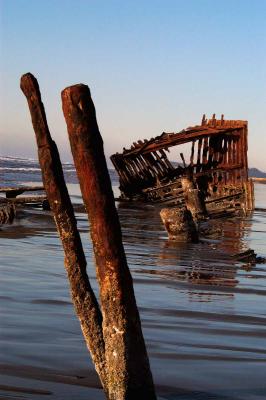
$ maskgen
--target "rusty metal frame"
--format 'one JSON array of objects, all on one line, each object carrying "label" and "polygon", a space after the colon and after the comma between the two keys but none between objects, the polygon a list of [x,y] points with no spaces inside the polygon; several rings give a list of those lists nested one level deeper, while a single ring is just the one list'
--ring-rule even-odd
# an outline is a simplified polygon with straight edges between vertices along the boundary
[{"label": "rusty metal frame", "polygon": [[[247,139],[248,133],[248,121],[234,120],[225,120],[222,114],[220,121],[214,115],[208,121],[204,114],[201,124],[188,128],[177,133],[169,133],[163,132],[160,136],[147,140],[134,142],[129,149],[124,149],[122,153],[112,154],[111,160],[119,176],[120,182],[120,187],[122,198],[135,199],[157,202],[171,202],[178,203],[182,201],[180,178],[189,173],[199,187],[205,194],[206,200],[215,197],[233,193],[243,187],[248,181]],[[191,151],[189,163],[185,164],[184,154],[180,154],[183,161],[183,166],[179,165],[177,167],[168,159],[166,152],[169,148],[191,142]]]}]

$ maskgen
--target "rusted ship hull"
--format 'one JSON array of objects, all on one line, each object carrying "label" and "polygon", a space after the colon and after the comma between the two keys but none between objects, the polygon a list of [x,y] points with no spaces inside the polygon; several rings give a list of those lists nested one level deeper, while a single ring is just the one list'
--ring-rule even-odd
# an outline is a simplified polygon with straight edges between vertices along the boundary
[{"label": "rusted ship hull", "polygon": [[[248,178],[248,162],[247,157],[248,143],[247,139],[248,133],[248,121],[234,120],[224,120],[223,115],[219,121],[214,116],[208,121],[204,114],[201,125],[190,127],[177,133],[163,133],[159,137],[133,143],[130,149],[124,149],[122,153],[115,153],[111,158],[120,180],[121,199],[138,200],[170,206],[176,206],[181,207],[185,205],[185,194],[182,185],[182,177],[189,177],[202,196],[208,211],[220,207],[250,210],[254,207],[253,184]],[[168,159],[166,153],[171,147],[183,145],[191,142],[190,159],[186,162],[184,155],[180,153],[182,163],[172,162]]]}]

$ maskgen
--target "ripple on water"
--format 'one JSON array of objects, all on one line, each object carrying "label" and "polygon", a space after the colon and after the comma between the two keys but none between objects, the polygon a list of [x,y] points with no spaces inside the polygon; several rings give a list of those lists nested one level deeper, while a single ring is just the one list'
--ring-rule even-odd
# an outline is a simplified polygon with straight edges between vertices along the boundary
[{"label": "ripple on water", "polygon": [[[256,185],[256,209],[251,216],[223,221],[213,221],[214,234],[205,238],[198,244],[188,244],[168,241],[156,207],[117,203],[122,228],[124,243],[129,265],[134,279],[134,286],[155,381],[158,385],[158,391],[163,399],[204,399],[231,400],[262,399],[266,397],[265,379],[266,361],[266,324],[265,305],[266,283],[266,264],[250,265],[232,259],[231,255],[251,247],[260,256],[266,256],[266,213],[265,208],[266,186]],[[1,346],[2,360],[11,380],[10,384],[16,386],[15,379],[24,379],[22,371],[35,370],[35,377],[29,372],[28,382],[37,382],[41,375],[45,385],[35,390],[47,390],[58,394],[59,382],[52,389],[50,380],[57,374],[73,378],[75,374],[88,376],[93,370],[70,299],[62,249],[56,233],[51,213],[38,210],[27,210],[20,214],[15,223],[0,230],[1,306]],[[77,186],[72,182],[73,200],[76,204],[78,223],[88,262],[88,273],[93,287],[97,292],[97,285],[88,225]],[[85,393],[80,385],[73,396],[82,399]],[[24,394],[27,399],[35,396]],[[95,400],[100,394],[95,392]]]}]

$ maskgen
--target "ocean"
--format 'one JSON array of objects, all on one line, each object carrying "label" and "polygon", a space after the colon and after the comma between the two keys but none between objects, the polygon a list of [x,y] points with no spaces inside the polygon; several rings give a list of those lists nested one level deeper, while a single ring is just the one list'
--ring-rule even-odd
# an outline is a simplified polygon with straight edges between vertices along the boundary
[{"label": "ocean", "polygon": [[[231,255],[252,248],[260,257],[266,257],[266,185],[255,184],[255,211],[248,216],[212,221],[213,231],[211,235],[203,236],[198,244],[169,241],[160,219],[158,206],[116,202],[122,228],[124,245],[134,284],[135,293],[141,317],[144,334],[159,400],[261,400],[266,398],[266,264],[251,265],[234,260]],[[71,400],[104,399],[71,302],[64,264],[64,256],[51,213],[38,208],[20,208],[13,224],[0,226],[1,323],[0,334],[1,362],[0,399],[32,399]],[[37,160],[9,157],[0,157],[0,186],[41,185],[40,169]],[[82,201],[74,167],[70,162],[63,166],[88,262],[88,274],[93,288],[98,295],[88,221],[82,205]],[[110,170],[115,197],[119,196],[118,179],[114,170]]]}]

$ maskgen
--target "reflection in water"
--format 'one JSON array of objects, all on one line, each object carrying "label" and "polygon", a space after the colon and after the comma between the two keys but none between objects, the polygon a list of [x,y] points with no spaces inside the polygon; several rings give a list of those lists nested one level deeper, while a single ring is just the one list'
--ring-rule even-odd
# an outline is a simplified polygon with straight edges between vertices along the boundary
[{"label": "reflection in water", "polygon": [[[167,235],[159,218],[158,219],[159,208],[139,204],[135,207],[131,204],[123,203],[119,203],[118,208],[123,229],[123,236],[126,243],[138,249],[145,243],[149,246],[149,257],[142,257],[141,268],[135,269],[135,272],[139,273],[155,275],[163,278],[186,282],[190,284],[197,285],[228,287],[234,287],[239,283],[236,278],[237,270],[240,266],[239,262],[235,260],[232,256],[242,252],[248,248],[247,243],[245,239],[250,232],[252,226],[251,222],[252,214],[247,218],[235,217],[231,219],[222,219],[212,220],[201,224],[200,229],[201,234],[200,239],[200,243],[195,244],[168,240]],[[196,292],[195,300],[204,301],[203,298],[205,294]],[[233,293],[226,293],[222,295],[228,297],[233,297]],[[143,266],[154,264],[154,268],[143,268]],[[195,291],[188,291],[189,296],[192,298]],[[212,293],[208,292],[205,298],[210,299]],[[216,297],[216,292],[212,294]]]},{"label": "reflection in water", "polygon": [[[266,394],[265,381],[266,355],[266,323],[264,297],[266,293],[266,264],[251,265],[236,260],[232,255],[252,248],[261,256],[266,256],[266,220],[265,203],[266,193],[257,188],[258,205],[253,214],[244,218],[210,221],[198,244],[169,241],[159,216],[159,209],[149,205],[117,203],[122,228],[124,245],[134,281],[134,286],[154,377],[160,395],[163,399],[172,400],[226,399],[231,400],[264,399]],[[76,387],[75,391],[65,390],[65,399],[76,398],[87,399],[86,383],[93,370],[80,332],[80,328],[70,301],[62,250],[51,214],[37,209],[25,209],[13,225],[5,226],[0,230],[1,304],[1,355],[5,386],[10,379],[10,385],[19,386],[18,380],[27,379],[26,386],[54,392],[48,397],[57,400],[64,381]],[[87,219],[77,189],[73,183],[75,207],[78,223],[88,262],[88,272],[93,288],[98,293]],[[50,387],[46,380],[56,380],[58,386]],[[24,392],[25,398],[34,400],[39,398]]]}]

